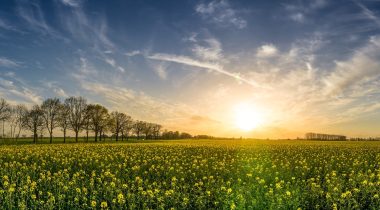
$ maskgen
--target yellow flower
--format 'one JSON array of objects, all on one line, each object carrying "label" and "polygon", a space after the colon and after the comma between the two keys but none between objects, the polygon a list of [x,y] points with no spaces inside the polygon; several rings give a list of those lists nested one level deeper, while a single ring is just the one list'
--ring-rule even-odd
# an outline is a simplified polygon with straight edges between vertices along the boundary
[{"label": "yellow flower", "polygon": [[101,208],[107,208],[108,204],[107,206],[107,202],[103,201],[102,203],[101,201]]},{"label": "yellow flower", "polygon": [[125,196],[121,193],[119,193],[117,197],[118,201],[119,204],[123,204],[125,202],[124,197]]},{"label": "yellow flower", "polygon": [[9,189],[10,194],[11,193],[15,191],[15,188],[11,186]]},{"label": "yellow flower", "polygon": [[97,204],[95,200],[92,200],[91,202],[91,206],[94,207],[96,207]]},{"label": "yellow flower", "polygon": [[291,192],[290,191],[286,191],[286,195],[289,196],[291,196]]},{"label": "yellow flower", "polygon": [[229,187],[227,190],[227,193],[231,193],[232,191],[231,187],[230,189]]}]

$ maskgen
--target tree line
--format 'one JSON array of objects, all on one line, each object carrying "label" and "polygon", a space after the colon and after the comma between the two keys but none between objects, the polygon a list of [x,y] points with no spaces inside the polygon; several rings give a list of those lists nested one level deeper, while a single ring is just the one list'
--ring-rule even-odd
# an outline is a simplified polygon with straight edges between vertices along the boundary
[{"label": "tree line", "polygon": [[330,140],[337,141],[335,140],[344,141],[347,139],[346,136],[340,135],[325,134],[317,133],[312,133],[310,132],[305,134],[305,139],[310,140]]},{"label": "tree line", "polygon": [[135,120],[130,116],[122,112],[116,111],[111,112],[105,107],[99,104],[88,104],[84,97],[69,97],[62,101],[57,98],[49,98],[45,100],[39,105],[36,104],[29,108],[22,104],[15,105],[11,105],[3,98],[0,99],[0,119],[3,123],[3,132],[2,136],[4,137],[4,122],[9,123],[10,137],[16,140],[20,137],[22,130],[29,131],[33,134],[33,142],[36,143],[38,139],[38,135],[47,131],[49,135],[49,140],[52,144],[55,129],[60,129],[63,134],[63,141],[66,142],[67,135],[67,131],[72,130],[75,134],[75,141],[78,142],[79,134],[84,132],[86,141],[89,141],[90,131],[94,136],[95,142],[104,140],[106,134],[110,134],[115,137],[116,141],[123,140],[132,137],[150,139],[168,139],[191,138],[191,134],[175,131],[162,131],[162,125],[139,120]]}]

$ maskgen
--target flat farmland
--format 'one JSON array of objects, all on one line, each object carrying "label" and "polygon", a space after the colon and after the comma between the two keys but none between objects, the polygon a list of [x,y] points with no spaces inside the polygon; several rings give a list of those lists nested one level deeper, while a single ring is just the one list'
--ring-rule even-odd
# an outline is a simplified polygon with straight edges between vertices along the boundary
[{"label": "flat farmland", "polygon": [[5,145],[0,146],[0,209],[6,209],[299,209],[380,209],[380,142],[331,142],[311,141],[211,140],[179,140],[177,141],[160,141],[124,143],[101,143]]}]

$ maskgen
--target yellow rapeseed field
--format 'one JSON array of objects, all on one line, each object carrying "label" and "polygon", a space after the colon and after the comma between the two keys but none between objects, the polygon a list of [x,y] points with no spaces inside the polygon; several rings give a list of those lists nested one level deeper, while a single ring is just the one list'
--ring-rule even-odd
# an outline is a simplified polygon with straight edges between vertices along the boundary
[{"label": "yellow rapeseed field", "polygon": [[190,140],[188,141],[164,141],[152,143],[64,144],[48,145],[17,145],[0,147],[0,209],[6,209],[349,209],[380,209],[380,142],[331,142],[223,140]]}]

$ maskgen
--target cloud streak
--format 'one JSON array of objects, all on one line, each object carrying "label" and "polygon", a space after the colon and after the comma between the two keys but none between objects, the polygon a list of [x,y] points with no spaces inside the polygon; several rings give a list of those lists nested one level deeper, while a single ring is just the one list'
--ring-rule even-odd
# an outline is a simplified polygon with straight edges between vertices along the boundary
[{"label": "cloud streak", "polygon": [[240,82],[250,85],[254,87],[258,87],[263,88],[263,87],[252,80],[248,80],[242,77],[241,77],[239,73],[234,73],[224,70],[222,66],[216,63],[204,62],[190,58],[192,57],[174,55],[161,53],[160,53],[155,54],[146,56],[147,58],[155,60],[166,61],[182,64],[195,67],[206,69],[225,75],[235,79]]},{"label": "cloud streak", "polygon": [[19,67],[20,65],[18,61],[15,61],[8,58],[2,57],[0,57],[0,66],[3,67],[11,68],[15,67]]}]

